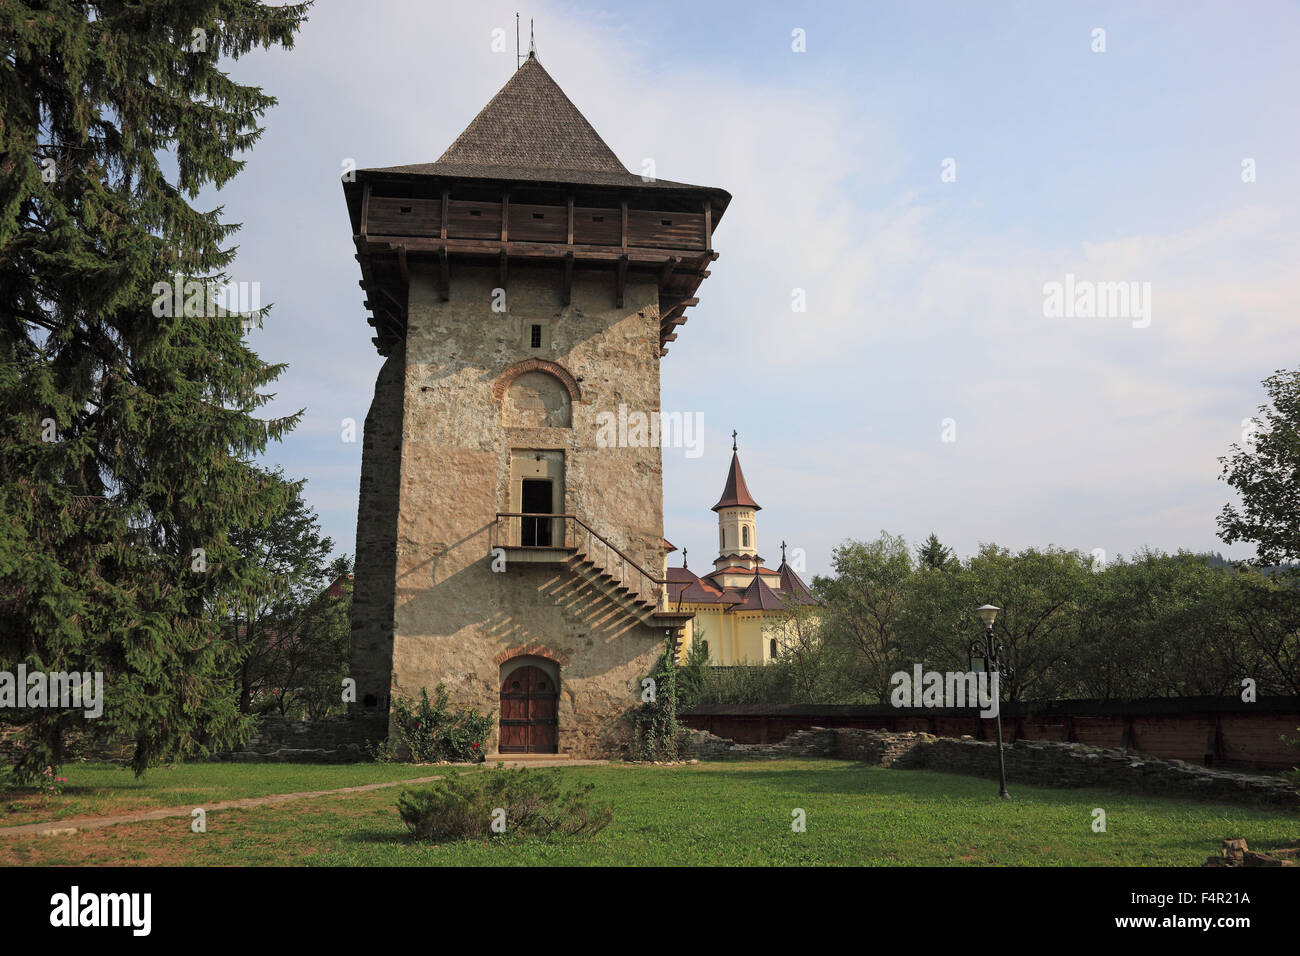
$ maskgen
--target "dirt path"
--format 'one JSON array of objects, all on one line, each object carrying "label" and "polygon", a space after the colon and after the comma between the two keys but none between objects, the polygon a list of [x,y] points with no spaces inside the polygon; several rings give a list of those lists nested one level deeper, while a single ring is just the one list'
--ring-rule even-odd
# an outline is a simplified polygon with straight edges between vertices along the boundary
[{"label": "dirt path", "polygon": [[[0,829],[0,837],[33,835],[57,836],[119,824],[192,816],[193,805],[125,813],[111,816],[72,818],[65,820],[27,824]],[[364,792],[399,786],[429,783],[443,778],[443,774],[325,790],[266,795],[201,805],[205,812],[252,807],[316,797]],[[570,759],[548,760],[534,758],[526,760],[487,760],[488,765],[544,767],[603,765],[609,761]]]}]

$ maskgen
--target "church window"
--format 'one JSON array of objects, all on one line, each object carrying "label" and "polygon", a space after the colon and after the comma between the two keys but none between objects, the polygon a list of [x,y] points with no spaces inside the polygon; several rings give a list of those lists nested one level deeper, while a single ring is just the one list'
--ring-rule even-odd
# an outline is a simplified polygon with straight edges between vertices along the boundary
[{"label": "church window", "polygon": [[530,343],[532,348],[540,348],[542,344],[542,328],[540,324],[533,324],[531,327],[531,334]]},{"label": "church window", "polygon": [[725,529],[720,529],[720,548],[725,550],[726,542]]},{"label": "church window", "polygon": [[775,639],[771,639],[769,648],[770,652],[770,657],[774,659],[777,657],[777,643]]},{"label": "church window", "polygon": [[747,526],[742,527],[742,546],[747,547],[749,546],[749,530]]}]

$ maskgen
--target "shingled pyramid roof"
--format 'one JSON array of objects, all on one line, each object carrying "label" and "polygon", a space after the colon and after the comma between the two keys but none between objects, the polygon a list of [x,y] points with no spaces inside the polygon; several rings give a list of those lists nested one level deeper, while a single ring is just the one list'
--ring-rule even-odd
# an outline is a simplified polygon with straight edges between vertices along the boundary
[{"label": "shingled pyramid roof", "polygon": [[747,507],[756,510],[761,510],[760,506],[754,502],[747,488],[739,462],[737,452],[733,451],[733,456],[725,487],[722,496],[719,501],[711,510],[717,511],[724,507],[737,506]]},{"label": "shingled pyramid roof", "polygon": [[437,162],[465,165],[550,168],[627,174],[627,170],[534,56],[530,56],[443,154]]},{"label": "shingled pyramid roof", "polygon": [[562,183],[582,185],[701,191],[729,200],[725,191],[664,180],[648,180],[629,172],[532,53],[436,162],[367,169],[359,173]]},{"label": "shingled pyramid roof", "polygon": [[785,606],[779,596],[756,574],[754,580],[743,592],[741,603],[730,609],[736,611],[769,610],[780,610]]},{"label": "shingled pyramid roof", "polygon": [[780,588],[784,595],[787,602],[805,605],[812,605],[820,603],[796,572],[783,560],[779,568],[780,578]]}]

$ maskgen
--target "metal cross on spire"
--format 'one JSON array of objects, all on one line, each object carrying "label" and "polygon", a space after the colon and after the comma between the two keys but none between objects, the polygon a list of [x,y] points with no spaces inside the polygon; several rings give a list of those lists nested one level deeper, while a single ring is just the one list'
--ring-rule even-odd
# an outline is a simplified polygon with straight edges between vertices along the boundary
[{"label": "metal cross on spire", "polygon": [[736,441],[737,435],[737,431],[733,429],[732,435],[733,439],[733,452],[737,450],[737,445]]},{"label": "metal cross on spire", "polygon": [[783,540],[780,545],[782,557],[782,563],[784,564],[786,560],[786,544]]},{"label": "metal cross on spire", "polygon": [[687,558],[688,548],[683,547],[682,551],[683,565],[683,569],[687,569]]}]

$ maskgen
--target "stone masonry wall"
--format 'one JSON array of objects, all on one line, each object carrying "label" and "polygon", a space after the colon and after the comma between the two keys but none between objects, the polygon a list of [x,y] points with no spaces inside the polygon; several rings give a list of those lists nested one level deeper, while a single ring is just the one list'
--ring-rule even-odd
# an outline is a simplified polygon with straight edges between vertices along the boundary
[{"label": "stone masonry wall", "polygon": [[385,738],[387,731],[387,716],[383,713],[341,717],[332,717],[311,721],[275,716],[259,717],[256,731],[242,750],[217,754],[215,759],[225,761],[268,762],[341,763],[362,761],[368,757],[367,746]]},{"label": "stone masonry wall", "polygon": [[[496,513],[511,511],[511,449],[559,452],[564,457],[563,512],[577,514],[651,572],[662,566],[662,465],[659,447],[597,447],[597,415],[603,411],[656,411],[659,404],[658,284],[653,276],[628,275],[623,307],[614,306],[614,276],[610,270],[575,270],[570,305],[562,305],[559,269],[512,265],[507,286],[507,313],[492,310],[500,277],[496,267],[454,267],[448,301],[442,301],[436,271],[412,262],[404,382],[395,577],[396,591],[391,659],[378,644],[373,668],[391,668],[390,694],[410,697],[445,682],[454,706],[498,710],[502,664],[518,655],[538,656],[559,666],[559,750],[577,757],[617,754],[627,732],[621,718],[639,702],[639,684],[662,648],[665,632],[620,614],[595,595],[558,592],[567,571],[515,562],[502,574],[491,571],[490,542]],[[507,424],[494,385],[511,366],[530,357],[557,363],[576,381],[581,397],[571,405],[572,426],[516,427]],[[528,337],[531,324],[543,325],[543,349],[532,349]],[[500,734],[495,729],[487,752],[496,753]]]},{"label": "stone masonry wall", "polygon": [[400,485],[401,427],[405,363],[403,346],[398,346],[387,359],[377,377],[373,400],[365,421],[359,498],[351,630],[352,648],[350,675],[357,683],[357,702],[351,709],[356,714],[368,709],[386,712],[391,679],[393,626],[395,605],[398,494]]}]

